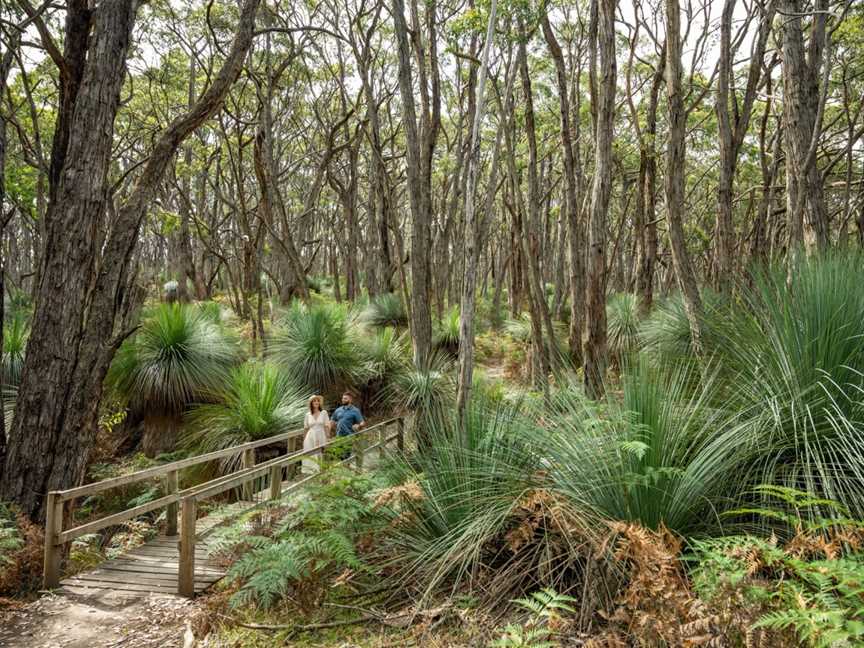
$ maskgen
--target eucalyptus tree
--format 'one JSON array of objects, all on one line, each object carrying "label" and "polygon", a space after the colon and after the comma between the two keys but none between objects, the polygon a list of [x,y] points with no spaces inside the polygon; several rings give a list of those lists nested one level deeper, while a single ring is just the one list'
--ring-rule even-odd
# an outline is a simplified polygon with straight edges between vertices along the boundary
[{"label": "eucalyptus tree", "polygon": [[[43,492],[72,486],[82,481],[93,442],[103,381],[115,351],[129,331],[116,330],[130,304],[131,263],[144,215],[178,147],[191,133],[220,109],[223,99],[242,70],[243,62],[252,43],[259,0],[243,1],[233,41],[222,66],[192,107],[174,119],[155,142],[126,200],[115,210],[108,210],[109,188],[108,176],[112,139],[139,2],[106,1],[92,8],[85,2],[70,0],[67,9],[62,53],[41,17],[34,20],[44,46],[60,71],[60,107],[52,146],[49,198],[40,285],[37,290],[32,326],[0,488],[0,496],[17,502],[25,513],[34,518],[44,514]],[[93,233],[105,230],[109,213],[112,217],[101,251],[93,248]]]}]

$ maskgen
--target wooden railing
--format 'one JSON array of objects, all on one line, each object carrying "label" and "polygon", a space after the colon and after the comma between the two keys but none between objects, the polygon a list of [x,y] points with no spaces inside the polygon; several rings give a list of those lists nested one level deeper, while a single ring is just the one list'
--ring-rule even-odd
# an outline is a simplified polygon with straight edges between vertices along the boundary
[{"label": "wooden railing", "polygon": [[[166,535],[175,536],[178,530],[178,509],[181,513],[180,544],[180,562],[178,593],[188,596],[193,595],[197,508],[198,502],[238,487],[242,489],[244,499],[251,499],[253,482],[257,479],[269,479],[269,499],[282,496],[282,470],[337,443],[345,444],[344,438],[336,438],[322,446],[306,451],[295,449],[305,434],[303,430],[294,430],[282,434],[158,466],[66,490],[49,492],[47,496],[43,580],[45,590],[59,586],[61,561],[64,545],[79,536],[122,523],[149,512],[166,508]],[[67,529],[63,528],[66,502],[115,488],[153,479],[162,479],[165,495],[152,501]],[[353,454],[346,462],[353,461],[362,469],[365,453],[377,448],[382,455],[386,445],[395,439],[400,450],[404,447],[404,418],[396,417],[371,426],[352,436]],[[179,471],[212,461],[238,455],[242,458],[240,470],[179,491]],[[287,454],[256,465],[256,448],[287,442]],[[373,432],[378,434],[377,443],[364,448],[360,441],[369,438]],[[294,490],[316,477],[317,473],[290,485],[290,490]],[[388,435],[386,430],[394,427],[396,431]]]}]

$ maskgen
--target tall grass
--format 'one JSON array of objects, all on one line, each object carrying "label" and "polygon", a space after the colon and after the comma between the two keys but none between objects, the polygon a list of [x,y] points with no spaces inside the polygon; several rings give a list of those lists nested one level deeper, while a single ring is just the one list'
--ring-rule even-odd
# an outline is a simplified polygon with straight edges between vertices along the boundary
[{"label": "tall grass", "polygon": [[312,392],[324,392],[352,385],[358,380],[361,360],[358,353],[358,347],[352,332],[355,317],[346,307],[339,304],[324,303],[307,305],[295,300],[284,315],[271,343],[271,356],[293,381]]},{"label": "tall grass", "polygon": [[802,261],[794,271],[792,285],[787,285],[785,270],[778,268],[755,273],[752,287],[743,291],[741,307],[712,323],[718,339],[714,349],[716,366],[723,377],[726,407],[736,415],[736,424],[714,440],[716,446],[736,444],[744,455],[736,479],[744,483],[784,485],[840,502],[858,517],[864,516],[864,310],[864,267],[860,253]]},{"label": "tall grass", "polygon": [[372,326],[381,328],[389,326],[396,327],[403,327],[408,325],[408,317],[401,296],[396,293],[385,293],[372,298],[362,314],[362,320],[366,323]]},{"label": "tall grass", "polygon": [[0,385],[14,386],[19,384],[25,357],[26,345],[29,334],[29,327],[26,316],[22,312],[18,311],[8,318],[3,327],[3,352],[0,361]]},{"label": "tall grass", "polygon": [[208,398],[222,387],[239,356],[239,349],[235,339],[226,329],[215,324],[209,315],[193,305],[160,304],[144,317],[140,329],[120,347],[105,381],[118,397],[136,411],[144,414],[143,450],[150,456],[173,449],[182,413],[192,402]]},{"label": "tall grass", "polygon": [[606,307],[608,327],[608,339],[609,351],[619,365],[627,356],[638,349],[641,344],[639,304],[639,300],[637,296],[630,293],[615,293],[608,298]]},{"label": "tall grass", "polygon": [[[285,374],[274,365],[247,363],[233,370],[227,383],[216,395],[219,402],[197,405],[186,414],[187,426],[181,437],[181,445],[199,453],[206,453],[279,434],[301,426],[306,409],[307,394],[292,383]],[[234,457],[222,462],[223,470],[230,470],[236,467],[239,457]]]}]

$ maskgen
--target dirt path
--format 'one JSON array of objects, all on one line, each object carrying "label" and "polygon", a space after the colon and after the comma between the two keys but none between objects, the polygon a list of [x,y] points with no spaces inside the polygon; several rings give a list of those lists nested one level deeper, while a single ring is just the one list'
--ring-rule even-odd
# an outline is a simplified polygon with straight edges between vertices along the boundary
[{"label": "dirt path", "polygon": [[[49,594],[19,608],[0,610],[0,648],[167,648],[191,648],[197,645],[186,630],[198,612],[195,604],[183,598],[161,594],[147,594],[142,597],[120,592],[107,591],[99,596],[82,596],[71,594]],[[192,641],[184,640],[184,634]]]}]

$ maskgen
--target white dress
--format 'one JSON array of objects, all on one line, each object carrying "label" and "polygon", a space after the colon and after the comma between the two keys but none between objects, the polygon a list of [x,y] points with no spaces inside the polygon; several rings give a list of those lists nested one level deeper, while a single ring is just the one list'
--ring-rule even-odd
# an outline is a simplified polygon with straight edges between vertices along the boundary
[{"label": "white dress", "polygon": [[[304,440],[303,447],[304,451],[313,449],[321,446],[327,443],[327,430],[329,426],[329,417],[326,410],[322,410],[315,416],[311,412],[307,412],[305,416],[304,426],[307,430]],[[320,470],[320,464],[324,454],[320,451],[303,458],[301,470],[303,474],[314,474]]]}]

